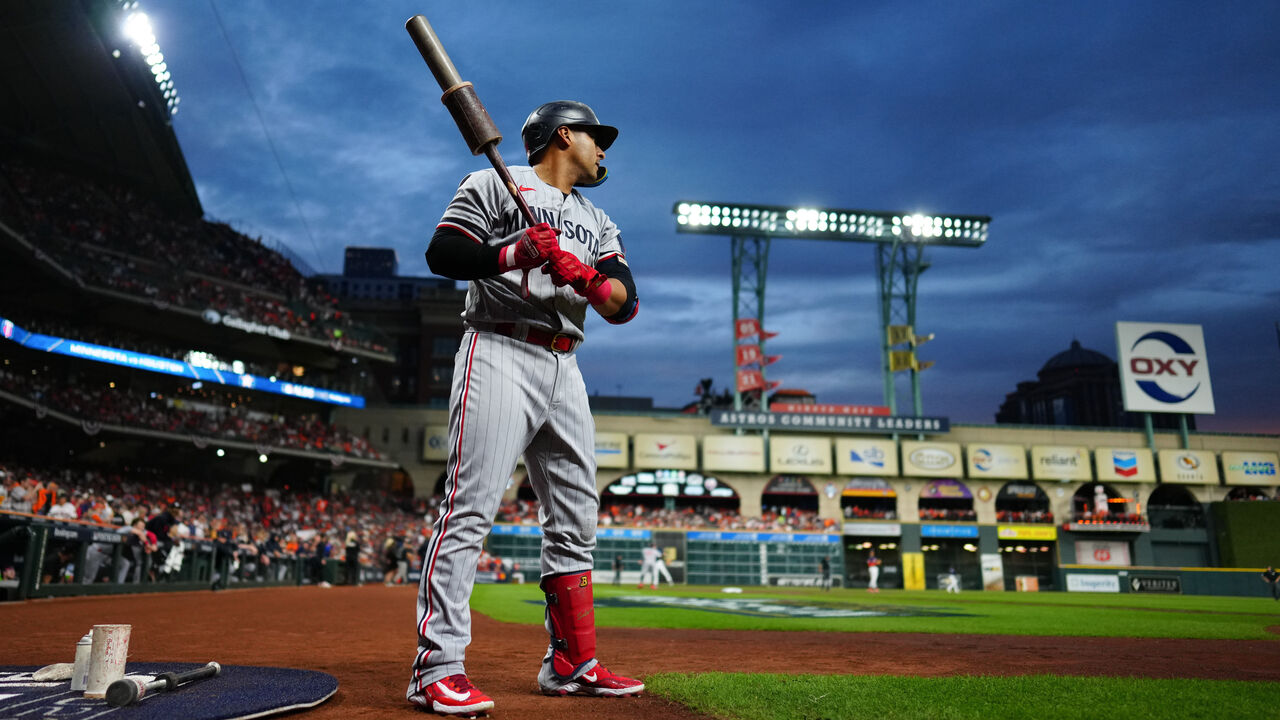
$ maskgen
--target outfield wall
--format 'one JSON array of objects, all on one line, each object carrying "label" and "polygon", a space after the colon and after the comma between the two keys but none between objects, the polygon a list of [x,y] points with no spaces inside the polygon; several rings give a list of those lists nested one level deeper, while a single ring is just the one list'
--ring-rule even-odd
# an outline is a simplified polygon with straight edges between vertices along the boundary
[{"label": "outfield wall", "polygon": [[[622,556],[621,585],[638,584],[642,549],[653,542],[662,550],[675,584],[739,586],[818,586],[821,579],[819,568],[822,556],[830,559],[835,587],[866,588],[868,579],[861,546],[869,541],[886,548],[878,587],[885,589],[935,590],[945,587],[946,577],[954,566],[960,592],[1022,590],[1115,593],[1169,593],[1240,596],[1269,596],[1269,589],[1261,580],[1262,568],[1221,568],[1142,565],[1106,566],[1058,562],[1064,546],[1069,554],[1075,541],[1071,534],[1052,528],[1023,526],[1029,533],[1021,538],[1009,538],[1010,526],[949,523],[881,523],[873,527],[876,535],[861,535],[858,523],[846,523],[845,534],[599,528],[594,573],[596,584],[614,584],[613,558]],[[498,524],[487,541],[490,554],[515,561],[525,582],[537,582],[541,534],[538,526]],[[1038,565],[1004,564],[1003,557],[1031,555],[1027,552],[1002,552],[1002,548],[1034,543],[1049,548]],[[1145,549],[1137,557],[1148,557]]]}]

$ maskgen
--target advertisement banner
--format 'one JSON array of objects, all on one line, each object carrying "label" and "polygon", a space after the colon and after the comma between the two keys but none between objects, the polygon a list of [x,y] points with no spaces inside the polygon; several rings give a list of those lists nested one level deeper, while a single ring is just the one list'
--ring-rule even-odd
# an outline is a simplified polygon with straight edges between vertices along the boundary
[{"label": "advertisement banner", "polygon": [[831,404],[811,404],[784,402],[770,403],[770,411],[777,413],[799,413],[837,415],[887,416],[891,414],[890,408],[885,406]]},{"label": "advertisement banner", "polygon": [[1205,343],[1201,325],[1156,323],[1116,322],[1118,359],[1124,408],[1128,412],[1148,412],[1214,414],[1215,410]]},{"label": "advertisement banner", "polygon": [[842,527],[843,535],[857,537],[901,537],[901,524],[897,523],[865,522],[845,522]]},{"label": "advertisement banner", "polygon": [[1047,526],[1015,525],[997,525],[997,537],[1002,540],[1053,541],[1057,541],[1057,528],[1051,525]]},{"label": "advertisement banner", "polygon": [[1066,578],[1067,590],[1071,592],[1093,592],[1120,593],[1119,577],[1115,575],[1102,575],[1067,573]]},{"label": "advertisement banner", "polygon": [[902,476],[943,476],[958,477],[962,475],[962,467],[960,462],[961,452],[959,443],[902,441]]},{"label": "advertisement banner", "polygon": [[[788,413],[741,410],[718,410],[711,411],[710,419],[712,426],[751,429],[802,430],[821,432],[875,434],[883,435],[903,432],[933,434],[946,434],[950,431],[949,419],[944,417],[878,416],[817,413]],[[762,383],[764,378],[756,378]]]},{"label": "advertisement banner", "polygon": [[1194,484],[1218,485],[1218,474],[1216,458],[1212,452],[1187,450],[1166,449],[1158,451],[1158,459],[1161,483]]},{"label": "advertisement banner", "polygon": [[1019,445],[978,443],[967,445],[967,461],[968,478],[1026,479],[1028,475],[1025,447]]},{"label": "advertisement banner", "polygon": [[1093,480],[1092,471],[1087,448],[1071,446],[1032,446],[1032,473],[1035,480]]},{"label": "advertisement banner", "polygon": [[1128,581],[1131,592],[1169,594],[1182,594],[1181,576],[1165,576],[1131,575]]},{"label": "advertisement banner", "polygon": [[1086,565],[1121,566],[1127,566],[1131,565],[1129,542],[1123,541],[1077,540],[1075,544],[1077,564]]},{"label": "advertisement banner", "polygon": [[921,524],[920,529],[921,538],[979,538],[979,531],[977,525],[952,525],[930,524]]},{"label": "advertisement banner", "polygon": [[836,473],[842,475],[859,475],[896,477],[899,473],[896,443],[891,440],[848,438],[837,438],[835,442],[836,454]]},{"label": "advertisement banner", "polygon": [[627,468],[630,464],[628,437],[626,433],[597,432],[595,439],[595,454],[597,466],[603,468]]},{"label": "advertisement banner", "polygon": [[885,497],[889,498],[896,497],[896,491],[882,478],[855,478],[848,480],[841,494],[850,497]]},{"label": "advertisement banner", "polygon": [[1268,452],[1247,452],[1225,451],[1221,456],[1226,485],[1271,486],[1279,484],[1277,477],[1278,454]]},{"label": "advertisement banner", "polygon": [[972,492],[961,482],[954,479],[940,479],[929,482],[922,490],[920,497],[927,499],[972,499]]},{"label": "advertisement banner", "polygon": [[1151,450],[1146,448],[1117,448],[1102,447],[1094,449],[1094,460],[1097,479],[1101,482],[1152,482],[1156,480],[1154,459]]},{"label": "advertisement banner", "polygon": [[763,438],[758,436],[709,435],[702,439],[702,457],[704,470],[713,471],[761,473],[765,471],[765,458]]},{"label": "advertisement banner", "polygon": [[448,460],[448,441],[449,433],[447,425],[427,425],[424,432],[423,461],[442,462]]},{"label": "advertisement banner", "polygon": [[833,470],[830,439],[817,437],[771,436],[769,444],[769,467],[771,472],[782,473],[832,474]]},{"label": "advertisement banner", "polygon": [[989,591],[1005,591],[1002,555],[998,553],[981,553],[980,558],[984,590]]},{"label": "advertisement banner", "polygon": [[638,434],[634,438],[635,467],[650,469],[673,469],[692,470],[697,468],[697,440],[693,435]]}]

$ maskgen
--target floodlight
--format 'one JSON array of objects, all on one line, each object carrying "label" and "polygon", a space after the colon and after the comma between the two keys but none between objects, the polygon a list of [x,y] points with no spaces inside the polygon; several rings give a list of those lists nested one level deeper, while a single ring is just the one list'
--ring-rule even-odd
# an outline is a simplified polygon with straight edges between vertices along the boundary
[{"label": "floodlight", "polygon": [[674,205],[678,232],[710,234],[802,238],[888,243],[905,240],[912,243],[977,247],[985,244],[990,218],[985,216],[951,215],[820,208],[751,205],[681,201]]}]

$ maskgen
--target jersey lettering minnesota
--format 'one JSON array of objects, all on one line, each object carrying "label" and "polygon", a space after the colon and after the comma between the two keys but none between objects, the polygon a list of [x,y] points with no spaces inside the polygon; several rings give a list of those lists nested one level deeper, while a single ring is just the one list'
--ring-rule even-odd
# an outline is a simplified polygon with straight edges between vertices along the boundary
[{"label": "jersey lettering minnesota", "polygon": [[[584,338],[583,328],[588,304],[569,287],[556,288],[549,277],[535,267],[529,274],[529,298],[521,297],[522,271],[518,270],[470,282],[462,317],[467,328],[485,329],[495,323],[512,323],[565,334],[579,340]],[[561,230],[559,246],[592,268],[603,259],[614,258],[626,263],[619,230],[606,214],[575,190],[568,195],[541,180],[530,166],[509,167],[512,177],[536,219]],[[481,244],[500,245],[509,235],[527,226],[514,201],[494,170],[488,169],[466,175],[438,225],[457,229]]]}]

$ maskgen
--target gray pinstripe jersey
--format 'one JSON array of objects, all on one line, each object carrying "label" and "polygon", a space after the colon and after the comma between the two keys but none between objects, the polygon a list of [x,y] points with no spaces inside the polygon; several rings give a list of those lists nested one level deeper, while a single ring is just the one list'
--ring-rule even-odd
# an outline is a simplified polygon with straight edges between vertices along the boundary
[{"label": "gray pinstripe jersey", "polygon": [[[529,298],[521,297],[522,272],[518,270],[470,282],[463,316],[466,326],[484,328],[494,323],[517,323],[567,335],[582,341],[587,302],[568,287],[556,288],[548,276],[535,269],[529,273]],[[530,166],[516,166],[508,169],[536,219],[561,230],[560,247],[590,267],[606,258],[615,257],[625,263],[625,253],[618,228],[606,214],[575,190],[568,195],[541,180]],[[460,230],[477,242],[496,245],[527,224],[495,171],[489,169],[469,174],[461,183],[438,225]]]}]

